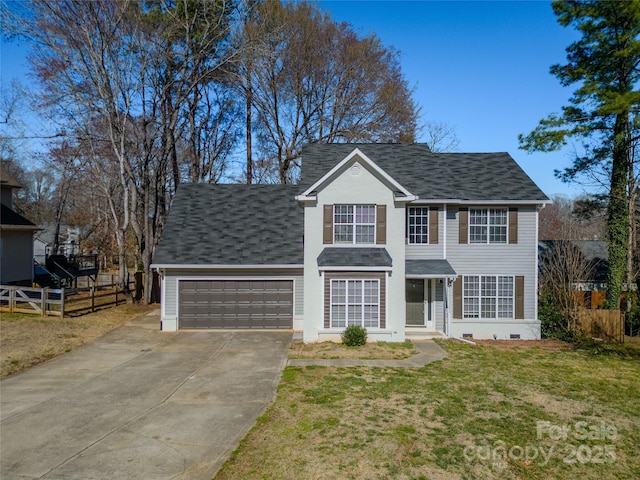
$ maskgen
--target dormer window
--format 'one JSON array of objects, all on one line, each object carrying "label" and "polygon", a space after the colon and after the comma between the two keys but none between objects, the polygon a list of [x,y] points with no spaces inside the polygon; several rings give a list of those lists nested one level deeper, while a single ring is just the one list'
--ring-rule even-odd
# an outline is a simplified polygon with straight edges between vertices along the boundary
[{"label": "dormer window", "polygon": [[333,227],[335,244],[371,244],[375,243],[376,210],[376,205],[350,205],[338,204],[334,206],[334,223]]}]

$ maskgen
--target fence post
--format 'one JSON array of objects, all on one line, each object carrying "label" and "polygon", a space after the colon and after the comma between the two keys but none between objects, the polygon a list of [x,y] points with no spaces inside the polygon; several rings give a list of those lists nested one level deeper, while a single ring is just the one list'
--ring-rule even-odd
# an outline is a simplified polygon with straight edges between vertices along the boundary
[{"label": "fence post", "polygon": [[13,313],[15,308],[15,297],[16,293],[15,287],[9,287],[9,305],[10,313]]},{"label": "fence post", "polygon": [[91,312],[93,313],[95,310],[95,286],[91,286]]},{"label": "fence post", "polygon": [[117,307],[118,303],[118,287],[116,284],[115,289],[115,304]]},{"label": "fence post", "polygon": [[47,307],[47,287],[45,287],[41,289],[41,315],[44,316],[46,315]]},{"label": "fence post", "polygon": [[64,318],[65,310],[65,289],[63,288],[61,288],[61,301],[60,305],[61,313],[61,318]]},{"label": "fence post", "polygon": [[620,339],[620,343],[624,343],[625,339],[625,335],[624,328],[626,317],[626,312],[621,311],[619,319],[620,323],[620,328],[617,329],[617,333]]}]

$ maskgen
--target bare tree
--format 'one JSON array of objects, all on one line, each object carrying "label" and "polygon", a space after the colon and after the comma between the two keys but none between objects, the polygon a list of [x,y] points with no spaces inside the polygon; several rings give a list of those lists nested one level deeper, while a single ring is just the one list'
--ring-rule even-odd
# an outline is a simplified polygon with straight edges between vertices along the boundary
[{"label": "bare tree", "polygon": [[459,145],[460,143],[456,133],[455,127],[445,122],[433,121],[427,121],[421,130],[424,130],[425,142],[432,152],[436,153],[453,152],[459,151]]},{"label": "bare tree", "polygon": [[[541,319],[548,335],[549,330],[560,330],[560,332],[575,332],[577,328],[577,309],[583,306],[582,299],[576,292],[584,285],[592,281],[594,266],[585,256],[576,242],[569,240],[554,240],[541,242],[539,286],[540,297]],[[569,233],[564,235],[570,237]]]},{"label": "bare tree", "polygon": [[259,5],[251,18],[256,54],[251,57],[251,68],[244,72],[249,76],[244,85],[250,85],[251,106],[256,117],[252,119],[258,146],[256,160],[272,163],[279,183],[296,182],[302,144],[317,142],[396,142],[415,141],[418,110],[411,97],[412,93],[400,71],[397,52],[383,46],[376,36],[359,37],[348,24],[333,21],[312,4],[291,2],[266,2]]},{"label": "bare tree", "polygon": [[558,195],[553,198],[553,202],[539,212],[539,228],[538,232],[539,240],[601,240],[606,238],[606,206],[600,198],[585,196],[570,198]]},{"label": "bare tree", "polygon": [[[213,126],[222,125],[220,112],[226,113],[226,107],[208,86],[215,82],[215,72],[230,52],[221,47],[230,28],[231,6],[225,1],[190,0],[137,2],[126,0],[106,0],[94,3],[78,0],[42,1],[29,3],[22,16],[12,15],[11,21],[13,29],[33,40],[32,66],[43,87],[42,106],[50,108],[65,120],[77,143],[88,149],[86,154],[100,174],[101,191],[106,197],[118,247],[120,281],[126,289],[128,248],[127,239],[131,228],[135,234],[139,259],[147,273],[147,301],[151,292],[150,264],[168,208],[169,201],[182,177],[192,171],[192,178],[219,178],[219,168],[231,142],[224,131],[213,141],[203,133]],[[184,170],[180,150],[191,163]]]}]

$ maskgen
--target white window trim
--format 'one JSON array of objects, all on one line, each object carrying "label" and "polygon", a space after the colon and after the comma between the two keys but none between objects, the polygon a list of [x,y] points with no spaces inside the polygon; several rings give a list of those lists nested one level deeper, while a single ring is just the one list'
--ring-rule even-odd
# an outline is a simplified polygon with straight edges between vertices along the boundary
[{"label": "white window trim", "polygon": [[[515,292],[516,275],[500,274],[475,274],[473,275],[464,275],[462,278],[462,318],[466,320],[497,320],[501,321],[508,320],[515,320],[515,309],[516,307]],[[482,296],[482,277],[493,277],[496,281],[496,295],[491,297],[486,296]],[[496,301],[496,315],[493,317],[482,317],[482,298],[494,298]],[[498,278],[503,277],[511,278],[512,283],[511,296],[509,297],[503,297],[499,296]],[[472,297],[465,295],[465,280],[470,277],[478,277],[478,296],[474,296]],[[511,317],[502,317],[498,316],[498,307],[500,298],[511,298]],[[467,316],[465,310],[465,300],[468,298],[476,298],[479,300],[478,307],[478,317]]]},{"label": "white window trim", "polygon": [[[362,302],[360,305],[362,308],[362,315],[359,325],[365,328],[369,328],[380,329],[380,309],[381,305],[380,292],[380,279],[364,278],[336,278],[330,280],[329,291],[330,298],[329,305],[330,310],[329,317],[329,321],[330,329],[343,329],[349,326],[349,320],[348,281],[357,281],[361,282],[362,294]],[[373,327],[365,327],[364,323],[365,319],[365,301],[364,286],[366,281],[376,282],[377,304],[377,326]],[[340,305],[345,305],[345,327],[336,326],[334,325],[333,312],[334,303],[333,296],[334,289],[333,288],[334,283],[340,281],[345,281],[345,303]]]},{"label": "white window trim", "polygon": [[[373,204],[333,204],[333,244],[338,245],[375,245],[377,240],[377,205]],[[374,215],[373,223],[356,223],[356,207],[369,207],[373,207]],[[336,208],[345,206],[353,208],[353,223],[336,223]],[[374,233],[372,242],[357,242],[356,226],[364,226],[373,226]],[[352,237],[351,242],[343,241],[336,241],[336,226],[343,226],[346,225],[352,225]]]},{"label": "white window trim", "polygon": [[[468,217],[468,243],[476,245],[505,245],[509,243],[509,209],[506,207],[470,207]],[[491,241],[491,235],[490,212],[493,211],[501,210],[506,212],[506,225],[499,225],[500,227],[504,227],[506,232],[505,242],[499,242]],[[472,215],[472,210],[481,210],[487,212],[487,223],[486,225],[487,229],[485,241],[480,242],[476,241],[472,241],[472,236],[471,232],[472,226],[483,226],[483,225],[471,223]]]},{"label": "white window trim", "polygon": [[[430,243],[430,224],[429,224],[431,212],[429,207],[423,206],[408,206],[407,209],[407,226],[406,224],[407,232],[408,245],[426,245]],[[426,220],[427,218],[427,223],[421,226],[426,226],[427,232],[427,238],[426,242],[418,242],[412,241],[410,232],[411,222],[411,213],[410,213],[412,209],[426,209],[427,213]]]}]

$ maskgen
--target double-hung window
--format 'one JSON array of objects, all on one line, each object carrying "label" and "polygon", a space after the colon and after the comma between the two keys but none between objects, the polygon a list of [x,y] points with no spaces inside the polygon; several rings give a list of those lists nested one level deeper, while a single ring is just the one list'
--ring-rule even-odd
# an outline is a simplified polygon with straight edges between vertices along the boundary
[{"label": "double-hung window", "polygon": [[514,276],[477,276],[465,276],[463,282],[463,314],[464,318],[475,319],[514,319]]},{"label": "double-hung window", "polygon": [[339,244],[371,244],[375,243],[376,210],[376,205],[334,205],[334,243]]},{"label": "double-hung window", "polygon": [[380,317],[380,287],[378,279],[366,280],[332,279],[331,284],[330,300],[331,310],[330,316],[332,328],[341,328],[351,325],[359,325],[366,328],[378,328]]},{"label": "double-hung window", "polygon": [[470,243],[499,244],[506,244],[508,239],[507,228],[508,208],[471,208],[469,211],[469,239]]},{"label": "double-hung window", "polygon": [[408,240],[409,244],[429,244],[429,207],[408,207],[408,214],[407,228]]}]

